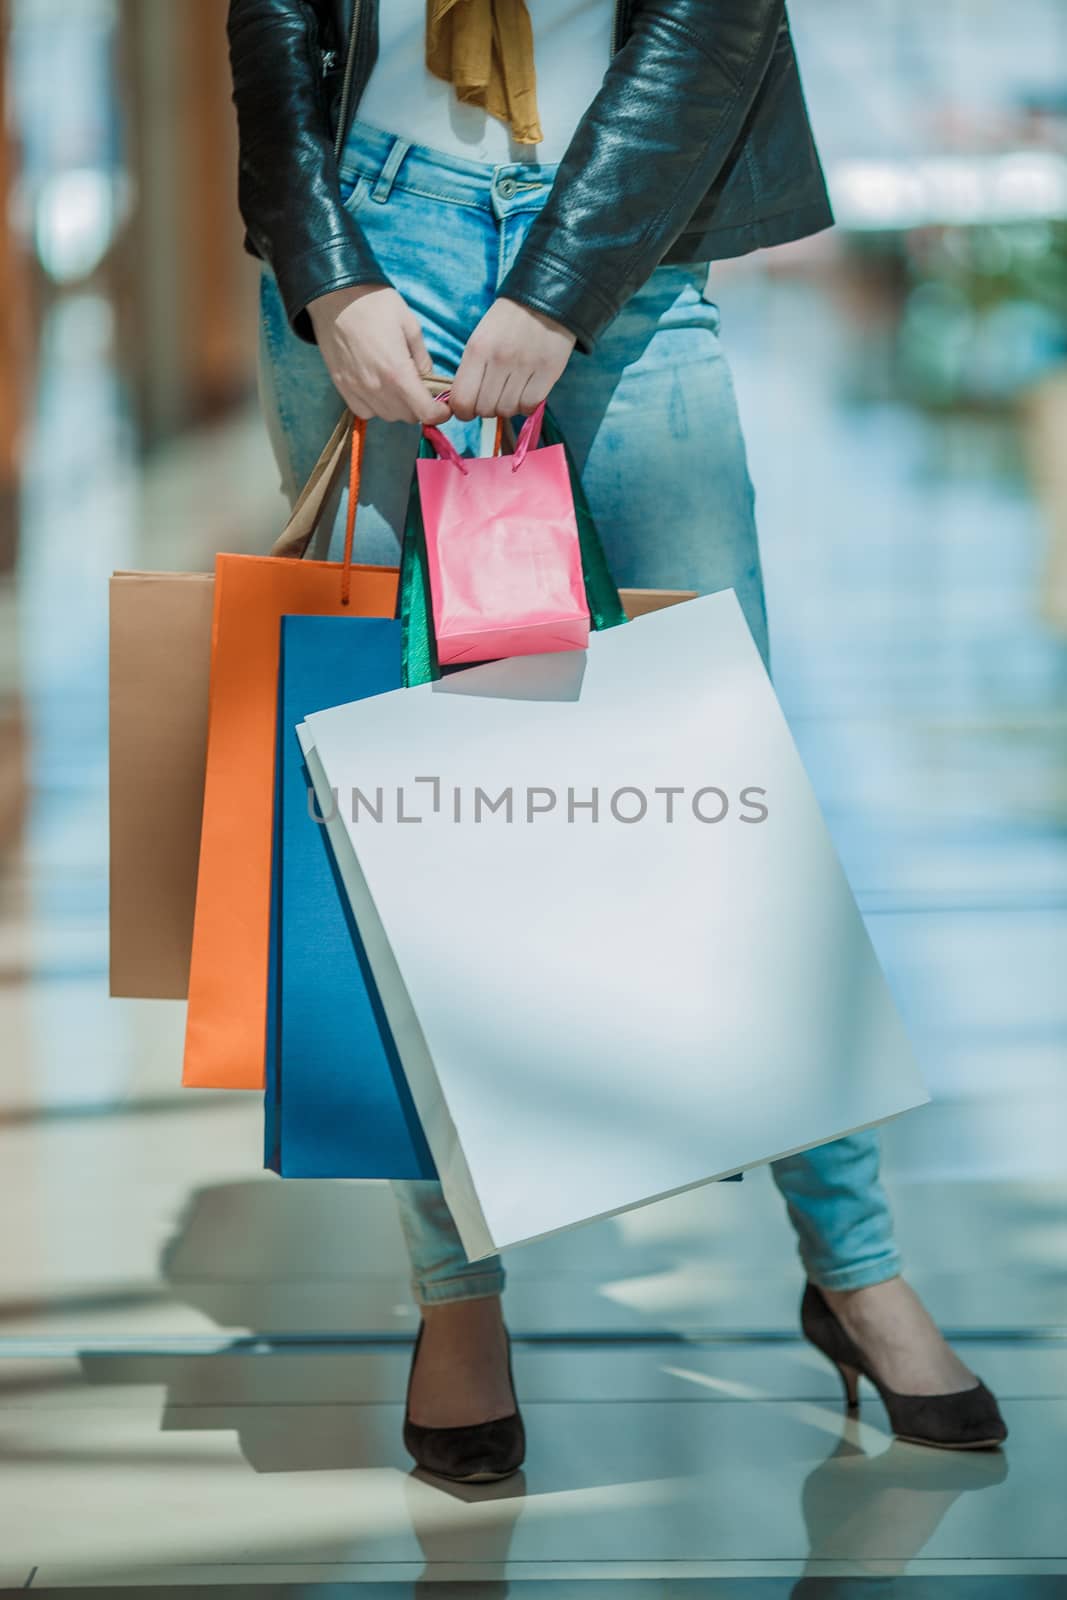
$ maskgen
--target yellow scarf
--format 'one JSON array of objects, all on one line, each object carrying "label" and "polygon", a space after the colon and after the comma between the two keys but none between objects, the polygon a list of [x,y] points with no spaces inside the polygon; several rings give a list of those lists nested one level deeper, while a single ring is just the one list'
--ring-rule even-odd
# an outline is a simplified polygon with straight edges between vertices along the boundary
[{"label": "yellow scarf", "polygon": [[458,100],[484,107],[490,115],[508,124],[517,144],[538,144],[543,138],[538,116],[532,28],[525,0],[427,0],[426,63],[431,74],[453,84]]}]

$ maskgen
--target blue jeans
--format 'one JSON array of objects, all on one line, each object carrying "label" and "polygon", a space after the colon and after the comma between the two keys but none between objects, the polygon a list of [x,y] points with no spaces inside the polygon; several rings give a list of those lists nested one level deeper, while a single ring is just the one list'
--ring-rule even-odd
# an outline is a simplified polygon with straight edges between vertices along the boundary
[{"label": "blue jeans", "polygon": [[[615,579],[624,587],[735,589],[760,651],[767,657],[767,626],[751,487],[731,376],[719,341],[719,310],[704,295],[706,268],[661,266],[608,327],[593,355],[574,353],[550,401],[576,458]],[[483,166],[418,147],[356,122],[340,166],[344,191],[384,270],[418,316],[437,373],[455,373],[467,339],[490,304],[554,179],[554,167],[534,165]],[[888,1207],[880,1182],[878,1135],[867,1131],[773,1163],[772,1172],[789,1210],[806,1275],[824,1288],[852,1289],[883,1281],[900,1271]],[[273,276],[265,269],[262,280],[260,366],[261,396],[286,495],[294,499],[339,415],[340,403],[318,351],[291,333]],[[394,1186],[420,1304],[498,1294],[505,1278],[498,1258],[468,1263],[438,1183],[398,1182]],[[355,538],[358,560],[396,564],[418,434],[410,425],[372,421],[369,427]],[[322,541],[336,557],[344,507],[339,504],[327,519]],[[456,443],[477,445],[478,425],[447,424]]]}]

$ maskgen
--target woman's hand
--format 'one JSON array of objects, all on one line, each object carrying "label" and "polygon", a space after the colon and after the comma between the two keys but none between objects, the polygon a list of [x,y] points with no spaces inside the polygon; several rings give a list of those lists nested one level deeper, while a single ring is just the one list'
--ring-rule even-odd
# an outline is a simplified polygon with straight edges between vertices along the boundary
[{"label": "woman's hand", "polygon": [[511,416],[530,413],[547,395],[562,374],[576,342],[573,334],[553,319],[505,298],[496,300],[476,327],[466,346],[450,396],[452,413],[465,421],[477,416]]},{"label": "woman's hand", "polygon": [[451,416],[450,408],[431,397],[421,378],[433,370],[418,320],[398,292],[386,285],[375,283],[334,290],[310,302],[308,310],[330,378],[353,414],[364,419],[375,417],[388,421],[440,424]]}]

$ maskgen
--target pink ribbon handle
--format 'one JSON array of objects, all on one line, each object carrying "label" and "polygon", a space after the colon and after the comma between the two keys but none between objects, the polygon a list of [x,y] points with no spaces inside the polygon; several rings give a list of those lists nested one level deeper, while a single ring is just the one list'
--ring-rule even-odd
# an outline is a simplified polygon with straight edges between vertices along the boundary
[{"label": "pink ribbon handle", "polygon": [[517,471],[529,451],[536,449],[539,444],[546,402],[542,401],[528,417],[521,430],[512,459],[512,470]]},{"label": "pink ribbon handle", "polygon": [[[463,474],[467,475],[469,469],[447,437],[434,425],[423,425],[422,431],[424,436],[434,447],[439,457],[457,466]],[[447,390],[436,397],[439,401],[447,401],[451,391]]]},{"label": "pink ribbon handle", "polygon": [[[512,458],[512,471],[517,471],[530,450],[536,449],[539,444],[545,408],[544,400],[535,409],[526,420],[520,432]],[[459,454],[448,438],[435,426],[423,425],[423,435],[434,447],[440,458],[455,465],[466,475],[469,471],[469,465]],[[449,391],[436,397],[441,400],[447,400]]]}]

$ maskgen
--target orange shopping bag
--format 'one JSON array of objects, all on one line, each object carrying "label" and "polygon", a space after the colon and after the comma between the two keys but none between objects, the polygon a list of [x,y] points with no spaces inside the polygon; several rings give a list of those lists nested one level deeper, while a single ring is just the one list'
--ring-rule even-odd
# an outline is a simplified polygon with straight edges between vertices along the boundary
[{"label": "orange shopping bag", "polygon": [[[198,1087],[262,1088],[264,1084],[276,715],[280,620],[284,614],[393,617],[399,576],[396,568],[353,565],[351,557],[365,424],[345,416],[338,425],[271,556],[218,555],[216,565],[206,776],[188,997],[183,1084]],[[331,480],[341,464],[351,432],[348,514],[342,563],[292,559],[306,548]]]}]

